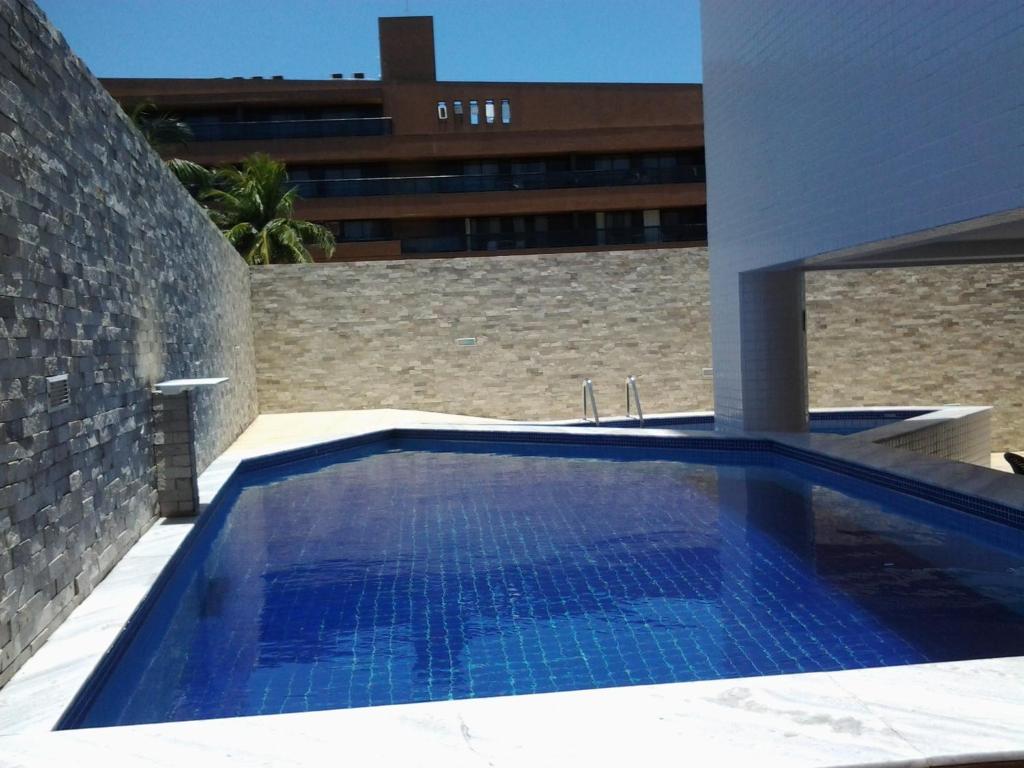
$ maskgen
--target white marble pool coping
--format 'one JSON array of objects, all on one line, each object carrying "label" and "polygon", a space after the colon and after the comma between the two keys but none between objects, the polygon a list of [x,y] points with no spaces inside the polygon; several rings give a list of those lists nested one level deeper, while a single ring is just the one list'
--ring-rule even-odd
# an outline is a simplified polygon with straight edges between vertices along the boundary
[{"label": "white marble pool coping", "polygon": [[[1024,759],[1024,657],[554,693],[278,715],[55,732],[50,730],[191,527],[190,523],[165,520],[155,525],[0,692],[0,766],[183,765],[320,765],[326,763],[441,766],[529,766],[591,764],[815,766],[938,766]],[[1024,478],[830,435],[758,435],[786,444],[1024,508]],[[505,424],[447,425],[409,422],[392,426],[514,434],[551,430],[547,427]],[[200,478],[206,502],[225,483],[241,459],[225,455]],[[559,427],[558,434],[681,435],[681,430]],[[694,437],[718,439],[715,433],[692,433]]]}]

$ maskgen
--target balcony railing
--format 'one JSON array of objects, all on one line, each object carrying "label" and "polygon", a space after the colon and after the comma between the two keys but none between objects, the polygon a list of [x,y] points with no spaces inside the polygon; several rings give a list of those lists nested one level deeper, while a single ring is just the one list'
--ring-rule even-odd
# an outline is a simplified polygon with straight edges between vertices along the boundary
[{"label": "balcony railing", "polygon": [[272,121],[248,121],[213,123],[189,123],[195,141],[269,140],[274,139],[346,137],[391,135],[391,117],[367,117],[363,118],[348,118]]},{"label": "balcony railing", "polygon": [[486,175],[449,175],[347,179],[291,180],[303,198],[381,196],[444,193],[484,192],[593,187],[686,183],[701,183],[705,181],[705,167],[695,165],[661,169],[561,171]]},{"label": "balcony railing", "polygon": [[402,239],[402,252],[408,254],[419,254],[470,251],[495,251],[616,245],[659,244],[677,242],[692,242],[706,240],[707,232],[705,223],[693,223],[655,227],[618,228],[601,230],[591,229],[532,232],[434,236]]}]

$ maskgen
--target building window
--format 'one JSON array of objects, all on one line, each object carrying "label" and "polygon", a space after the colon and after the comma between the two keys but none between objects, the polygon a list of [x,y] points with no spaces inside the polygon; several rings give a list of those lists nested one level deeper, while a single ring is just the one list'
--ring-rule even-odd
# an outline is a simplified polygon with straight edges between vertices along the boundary
[{"label": "building window", "polygon": [[594,170],[630,170],[631,166],[631,158],[626,156],[601,156],[594,158],[593,163]]},{"label": "building window", "polygon": [[439,101],[437,104],[437,114],[439,120],[448,120],[448,112],[447,105],[445,101]]},{"label": "building window", "polygon": [[391,237],[390,222],[383,220],[350,220],[341,222],[337,229],[331,227],[336,236],[340,236],[340,240],[360,242],[389,239]]},{"label": "building window", "polygon": [[453,103],[453,112],[456,117],[463,117],[463,104],[461,100],[455,100]]},{"label": "building window", "polygon": [[470,125],[479,125],[479,106],[477,100],[470,100],[469,104],[470,118]]},{"label": "building window", "polygon": [[511,114],[510,103],[508,99],[501,99],[501,120],[502,124],[507,125],[511,123]]},{"label": "building window", "polygon": [[657,169],[662,170],[676,168],[679,164],[679,156],[676,154],[646,154],[641,156],[640,160],[642,168],[652,170]]},{"label": "building window", "polygon": [[493,124],[495,121],[495,108],[494,101],[490,99],[485,101],[485,119],[487,124]]}]

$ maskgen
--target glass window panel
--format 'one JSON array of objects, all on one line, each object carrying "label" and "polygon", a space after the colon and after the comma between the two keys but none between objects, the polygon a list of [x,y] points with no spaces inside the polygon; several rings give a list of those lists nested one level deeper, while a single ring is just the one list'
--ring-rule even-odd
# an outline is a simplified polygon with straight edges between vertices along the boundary
[{"label": "glass window panel", "polygon": [[361,241],[385,239],[390,236],[388,222],[384,220],[351,220],[342,222],[340,229],[343,240],[351,241]]},{"label": "glass window panel", "polygon": [[541,173],[546,170],[545,161],[513,161],[511,165],[511,172],[516,174],[535,173]]}]

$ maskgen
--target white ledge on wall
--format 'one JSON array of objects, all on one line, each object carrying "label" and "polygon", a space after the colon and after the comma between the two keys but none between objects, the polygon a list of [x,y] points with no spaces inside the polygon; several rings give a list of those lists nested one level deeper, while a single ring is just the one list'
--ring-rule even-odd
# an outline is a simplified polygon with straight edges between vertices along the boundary
[{"label": "white ledge on wall", "polygon": [[182,392],[198,388],[210,387],[218,385],[228,381],[227,377],[213,378],[177,379],[160,382],[154,385],[155,389],[162,394],[169,395],[176,395]]}]

